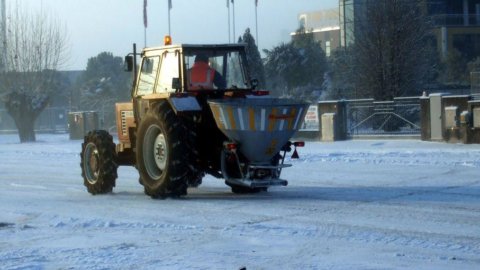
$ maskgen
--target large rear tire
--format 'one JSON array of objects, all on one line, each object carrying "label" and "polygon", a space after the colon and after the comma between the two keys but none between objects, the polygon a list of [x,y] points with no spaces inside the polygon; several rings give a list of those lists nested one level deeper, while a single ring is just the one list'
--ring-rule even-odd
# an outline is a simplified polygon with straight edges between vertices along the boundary
[{"label": "large rear tire", "polygon": [[136,154],[137,166],[140,176],[141,183],[144,187],[145,193],[153,198],[163,198],[169,196],[177,197],[187,194],[187,186],[189,173],[187,144],[183,143],[183,139],[185,136],[185,129],[181,119],[178,118],[170,107],[168,103],[162,102],[149,110],[141,122],[138,129],[136,148]]},{"label": "large rear tire", "polygon": [[107,131],[101,130],[95,130],[89,132],[85,137],[82,144],[81,161],[80,165],[82,169],[82,176],[84,179],[84,184],[87,188],[88,192],[94,195],[97,194],[103,194],[111,192],[115,185],[115,181],[117,177],[117,168],[115,147],[112,136]]},{"label": "large rear tire", "polygon": [[185,124],[185,133],[184,133],[186,137],[184,141],[187,144],[186,149],[188,152],[188,165],[189,169],[188,176],[188,187],[198,187],[202,182],[202,180],[205,175],[204,171],[202,170],[201,163],[201,158],[199,150],[198,134],[197,135],[198,128],[196,124],[192,120],[188,120]]}]

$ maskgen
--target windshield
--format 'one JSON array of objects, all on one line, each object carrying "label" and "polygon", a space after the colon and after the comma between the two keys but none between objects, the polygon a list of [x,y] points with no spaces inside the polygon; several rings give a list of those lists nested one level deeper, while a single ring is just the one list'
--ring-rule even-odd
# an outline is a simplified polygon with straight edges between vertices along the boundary
[{"label": "windshield", "polygon": [[233,51],[214,49],[216,50],[206,49],[198,49],[185,52],[185,63],[187,72],[188,90],[213,89],[250,89],[251,87],[246,75],[243,54],[239,51]]}]

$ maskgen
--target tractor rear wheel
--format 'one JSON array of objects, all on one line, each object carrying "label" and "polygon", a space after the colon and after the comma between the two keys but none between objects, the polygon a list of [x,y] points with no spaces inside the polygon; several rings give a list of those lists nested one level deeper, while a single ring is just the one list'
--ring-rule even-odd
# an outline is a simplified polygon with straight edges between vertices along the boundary
[{"label": "tractor rear wheel", "polygon": [[201,158],[199,150],[198,133],[197,135],[198,128],[196,124],[191,120],[187,120],[189,121],[185,121],[185,138],[183,142],[186,144],[186,149],[188,153],[188,164],[189,169],[188,176],[188,187],[198,187],[202,182],[202,180],[205,174],[201,167]]},{"label": "tractor rear wheel", "polygon": [[84,184],[87,188],[88,192],[94,195],[97,194],[103,194],[111,192],[115,185],[115,181],[117,177],[117,168],[115,147],[112,136],[107,131],[101,130],[90,131],[85,137],[84,142],[82,144],[81,161],[80,165],[82,169],[82,176],[84,179]]},{"label": "tractor rear wheel", "polygon": [[141,184],[144,186],[145,193],[153,198],[163,198],[167,196],[179,196],[186,195],[189,171],[187,145],[181,141],[185,134],[185,129],[183,123],[175,114],[167,102],[163,102],[151,108],[147,113],[139,125],[136,145],[137,149],[136,152],[137,168],[139,172]]}]

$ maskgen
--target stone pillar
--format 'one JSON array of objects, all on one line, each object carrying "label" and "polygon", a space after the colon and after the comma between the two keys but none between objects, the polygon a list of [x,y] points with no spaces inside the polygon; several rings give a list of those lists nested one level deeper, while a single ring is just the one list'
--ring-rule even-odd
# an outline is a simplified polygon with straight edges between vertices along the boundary
[{"label": "stone pillar", "polygon": [[443,132],[443,121],[442,98],[442,94],[432,94],[429,96],[430,100],[430,135],[431,133],[430,139],[434,141],[441,141],[444,139]]},{"label": "stone pillar", "polygon": [[321,122],[322,130],[321,128],[322,137],[322,141],[335,141],[338,137],[337,133],[336,117],[336,113],[323,113],[321,117]]},{"label": "stone pillar", "polygon": [[346,102],[342,100],[343,101],[323,101],[318,103],[318,107],[319,119],[322,119],[320,122],[320,136],[323,140],[323,135],[322,133],[323,129],[322,125],[323,115],[327,113],[333,113],[335,114],[334,118],[334,122],[333,122],[335,130],[335,140],[347,140],[347,111]]},{"label": "stone pillar", "polygon": [[421,140],[428,141],[431,139],[431,133],[430,106],[430,99],[427,97],[421,97],[420,100],[420,104],[421,110],[420,114],[421,118]]}]

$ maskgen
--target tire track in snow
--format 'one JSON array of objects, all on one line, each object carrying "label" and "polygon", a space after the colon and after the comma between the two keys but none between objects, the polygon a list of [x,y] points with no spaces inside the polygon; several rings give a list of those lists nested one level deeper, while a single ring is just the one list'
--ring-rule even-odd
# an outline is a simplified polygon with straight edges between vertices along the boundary
[{"label": "tire track in snow", "polygon": [[[333,162],[352,163],[374,164],[379,165],[405,165],[418,167],[421,166],[438,166],[443,167],[447,166],[464,167],[480,168],[480,160],[475,159],[479,154],[464,152],[441,152],[443,151],[433,152],[415,153],[407,151],[408,152],[341,152],[319,153],[304,153],[299,160],[286,159],[288,162],[295,163]],[[453,157],[447,161],[443,158],[444,154]]]},{"label": "tire track in snow", "polygon": [[313,225],[295,224],[297,226],[284,226],[290,222],[275,220],[269,221],[238,225],[223,229],[222,233],[227,234],[240,234],[253,237],[258,234],[267,235],[271,237],[306,238],[312,241],[319,241],[322,239],[332,239],[332,238],[359,243],[388,245],[441,250],[468,253],[471,255],[476,255],[480,253],[480,237],[452,237],[451,235],[401,230],[381,228],[377,228],[336,223],[321,223]]}]

